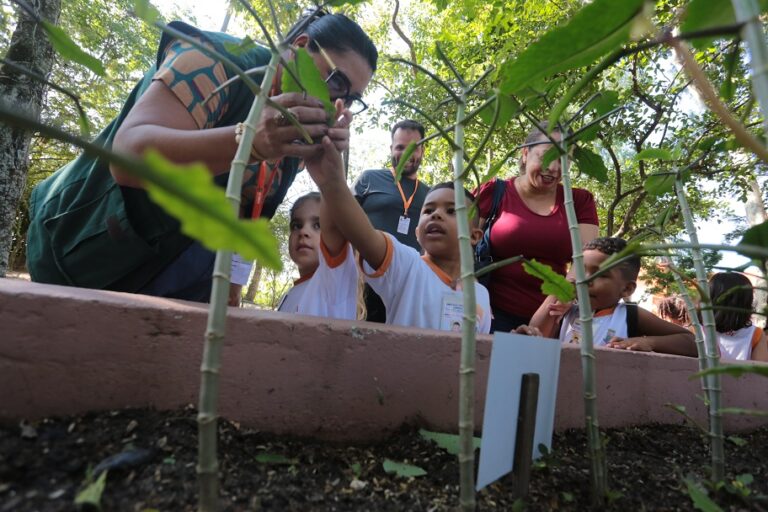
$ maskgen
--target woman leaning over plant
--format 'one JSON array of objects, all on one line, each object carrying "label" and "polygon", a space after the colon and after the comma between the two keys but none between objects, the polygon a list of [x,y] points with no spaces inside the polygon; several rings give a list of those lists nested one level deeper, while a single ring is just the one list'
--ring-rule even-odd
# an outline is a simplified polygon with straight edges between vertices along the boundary
[{"label": "woman leaning over plant", "polygon": [[[28,237],[28,264],[33,281],[133,292],[200,301],[208,301],[214,254],[180,233],[178,222],[149,200],[141,182],[102,161],[83,154],[37,186],[30,200],[31,222]],[[211,58],[188,43],[164,34],[158,50],[156,63],[133,90],[118,117],[99,136],[97,141],[119,152],[140,155],[152,147],[174,163],[204,162],[220,184],[224,183],[237,148],[236,137],[237,125],[245,119],[255,96],[242,81],[234,82],[205,102],[215,89],[234,75],[224,64]],[[295,93],[281,93],[280,69],[270,91],[271,100],[289,109],[310,136],[316,139],[327,134],[340,151],[349,146],[349,125],[354,113],[364,108],[361,97],[376,68],[377,50],[365,32],[346,16],[314,11],[309,25],[297,23],[286,38],[296,47],[306,47],[328,84],[331,98],[343,100],[346,107],[333,127],[328,126],[326,112],[318,100]],[[299,170],[303,159],[319,151],[320,144],[297,144],[301,134],[279,111],[267,106],[256,124],[251,156],[242,187],[242,216],[271,218]],[[199,40],[233,60],[242,70],[263,67],[270,61],[270,51],[258,45],[239,51],[240,40],[225,34],[203,31],[176,21],[170,27]]]},{"label": "woman leaning over plant", "polygon": [[[490,232],[491,250],[494,262],[519,255],[550,265],[556,272],[565,275],[567,266],[573,256],[565,209],[560,160],[555,158],[545,170],[542,165],[542,157],[552,146],[547,136],[538,129],[533,129],[526,138],[520,161],[520,174],[505,181],[505,187],[496,218]],[[546,297],[540,292],[541,281],[525,272],[521,263],[514,263],[493,271],[489,284],[490,299],[494,317],[492,329],[507,332],[522,324],[526,324]],[[598,236],[598,219],[594,198],[589,191],[579,188],[572,190],[583,244],[592,240]],[[482,223],[490,215],[495,180],[481,186],[478,196],[479,211]],[[560,132],[552,132],[555,141],[561,138]]]}]

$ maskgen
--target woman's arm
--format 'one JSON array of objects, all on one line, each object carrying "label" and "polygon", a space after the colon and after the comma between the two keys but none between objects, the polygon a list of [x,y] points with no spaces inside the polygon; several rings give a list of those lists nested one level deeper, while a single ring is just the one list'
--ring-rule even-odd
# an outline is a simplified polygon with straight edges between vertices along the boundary
[{"label": "woman's arm", "polygon": [[[113,150],[141,156],[148,148],[155,148],[171,161],[178,163],[202,162],[215,174],[227,173],[237,148],[235,140],[235,125],[200,130],[192,115],[165,83],[155,80],[130,111],[115,135]],[[253,145],[255,152],[268,159],[290,156],[304,158],[319,151],[318,145],[295,144],[294,141],[301,138],[298,129],[290,125],[282,127],[278,122],[278,111],[266,106],[256,127]],[[271,99],[291,108],[311,137],[318,137],[328,133],[325,113],[319,101],[294,93],[277,96]],[[110,170],[118,183],[125,186],[142,187],[141,182],[111,165]]]},{"label": "woman's arm", "polygon": [[755,346],[752,351],[751,356],[751,360],[764,362],[768,362],[768,337],[764,331],[761,338]]},{"label": "woman's arm", "polygon": [[578,224],[579,231],[581,238],[582,244],[585,244],[593,240],[598,237],[599,231],[599,226],[592,224],[583,224]]}]

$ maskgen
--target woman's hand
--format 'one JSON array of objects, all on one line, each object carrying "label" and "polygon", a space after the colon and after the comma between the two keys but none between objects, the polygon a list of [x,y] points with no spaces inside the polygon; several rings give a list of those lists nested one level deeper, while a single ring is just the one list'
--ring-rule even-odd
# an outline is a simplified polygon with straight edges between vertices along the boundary
[{"label": "woman's hand", "polygon": [[[287,156],[292,156],[306,159],[320,150],[317,143],[307,144],[298,128],[292,125],[285,115],[273,107],[265,106],[260,118],[255,127],[256,132],[252,144],[252,155],[258,159],[269,160],[275,160]],[[307,97],[300,93],[285,93],[271,98],[272,101],[286,108],[298,121],[313,140],[317,141],[329,133],[328,118],[321,102],[315,98]]]}]

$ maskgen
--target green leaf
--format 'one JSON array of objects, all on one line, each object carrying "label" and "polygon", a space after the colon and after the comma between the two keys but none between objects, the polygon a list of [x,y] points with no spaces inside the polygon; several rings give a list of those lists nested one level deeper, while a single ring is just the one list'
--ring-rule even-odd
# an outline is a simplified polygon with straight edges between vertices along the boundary
[{"label": "green leaf", "polygon": [[737,446],[742,447],[747,445],[749,443],[744,439],[742,438],[737,436],[731,435],[732,436],[727,436],[727,440]]},{"label": "green leaf", "polygon": [[153,24],[162,19],[161,15],[157,8],[152,3],[147,0],[135,0],[133,11],[135,15],[149,24]]},{"label": "green leaf", "polygon": [[[594,120],[608,113],[619,105],[619,96],[618,92],[611,90],[601,92],[599,97],[593,100],[589,105],[587,111],[595,113]],[[600,127],[600,123],[598,123],[580,133],[576,139],[580,141],[587,142],[593,140],[597,137]],[[584,122],[585,125],[590,122]]]},{"label": "green leaf", "polygon": [[314,61],[305,48],[296,48],[293,60],[287,62],[287,66],[292,70],[300,82],[299,84],[290,73],[283,71],[281,87],[283,92],[305,92],[309,95],[321,101],[330,117],[332,121],[335,113],[335,108],[330,99],[328,87]]},{"label": "green leaf", "polygon": [[157,184],[147,181],[146,186],[151,198],[173,216],[180,220],[182,232],[200,241],[203,245],[212,250],[227,250],[236,251],[246,260],[257,259],[265,266],[275,269],[281,268],[281,258],[278,245],[266,220],[262,219],[245,221],[237,219],[223,189],[215,185],[211,175],[205,166],[199,163],[182,166],[167,161],[158,151],[150,150],[145,155],[145,162],[152,168],[156,182],[162,182],[166,189],[161,188]]},{"label": "green leaf", "polygon": [[644,189],[649,195],[658,196],[673,192],[676,177],[675,173],[669,172],[663,172],[661,173],[655,173],[648,175],[643,185]]},{"label": "green leaf", "polygon": [[557,148],[558,147],[553,146],[547,150],[542,157],[541,168],[544,169],[548,169],[551,163],[561,156]]},{"label": "green leaf", "polygon": [[527,260],[522,264],[526,273],[542,280],[541,292],[545,295],[555,295],[560,302],[564,303],[573,301],[575,297],[575,289],[574,284],[569,281],[563,276],[557,273],[548,265],[540,263],[534,260]]},{"label": "green leaf", "polygon": [[655,159],[668,161],[674,159],[671,151],[666,149],[660,148],[646,148],[635,155],[635,160],[639,161],[642,160],[648,160]]},{"label": "green leaf", "polygon": [[644,0],[596,0],[581,9],[565,24],[547,32],[537,41],[526,48],[516,59],[507,61],[502,64],[498,74],[501,79],[501,90],[505,93],[516,93],[532,82],[540,78],[549,77],[557,73],[589,65],[601,56],[621,46],[628,41],[632,22],[642,9]]},{"label": "green leaf", "polygon": [[417,466],[404,463],[399,463],[386,458],[383,464],[384,471],[389,474],[394,474],[400,477],[417,477],[426,475],[428,473],[422,468]]},{"label": "green leaf", "polygon": [[99,76],[105,76],[106,72],[101,62],[81,49],[70,37],[63,29],[42,19],[40,23],[47,35],[53,47],[63,58],[80,64],[85,66]]},{"label": "green leaf", "polygon": [[713,501],[709,498],[703,489],[698,486],[695,482],[687,478],[685,480],[688,494],[692,501],[695,508],[703,512],[722,512],[722,509]]},{"label": "green leaf", "polygon": [[264,453],[258,453],[254,458],[256,462],[264,464],[287,465],[294,465],[299,462],[295,459],[288,458],[280,454]]},{"label": "green leaf", "polygon": [[768,377],[768,365],[754,364],[724,364],[714,368],[710,368],[699,372],[693,375],[691,378],[692,379],[707,375],[729,375],[738,378],[745,374],[756,374]]},{"label": "green leaf", "polygon": [[349,467],[355,477],[359,477],[361,475],[362,471],[362,467],[360,463],[354,463],[349,466]]},{"label": "green leaf", "polygon": [[88,505],[101,510],[101,498],[105,488],[108,471],[103,471],[97,479],[87,484],[85,488],[78,493],[75,498],[74,504],[79,506]]},{"label": "green leaf", "polygon": [[768,247],[768,221],[766,221],[747,229],[738,245],[751,245],[763,247]]},{"label": "green leaf", "polygon": [[[732,0],[691,0],[688,5],[684,19],[680,27],[682,33],[697,31],[705,29],[731,25],[736,23],[736,19],[732,4]],[[692,46],[697,49],[703,49],[710,45],[715,39],[735,36],[711,36],[694,39],[690,41]],[[761,12],[768,10],[768,0],[758,0],[759,6]]]},{"label": "green leaf", "polygon": [[674,215],[676,211],[677,205],[673,204],[664,209],[658,214],[654,220],[653,226],[660,231],[663,231],[666,226],[670,221]]},{"label": "green leaf", "polygon": [[608,179],[608,170],[604,163],[603,159],[597,154],[587,149],[576,146],[573,152],[573,158],[581,172],[597,180],[602,183],[605,183]]},{"label": "green leaf", "polygon": [[394,177],[395,183],[399,182],[401,178],[403,169],[406,164],[410,159],[417,146],[416,142],[410,142],[402,154],[399,160],[396,168]]},{"label": "green leaf", "polygon": [[478,114],[485,124],[490,125],[493,120],[497,100],[500,104],[500,109],[496,127],[499,128],[507,124],[515,115],[519,113],[522,107],[515,99],[510,96],[498,93],[496,95],[496,100],[481,110]]},{"label": "green leaf", "polygon": [[[424,429],[420,429],[419,434],[422,438],[436,443],[438,447],[445,450],[452,455],[458,455],[460,451],[460,436],[455,434],[441,433],[428,431]],[[474,450],[480,448],[482,439],[474,436],[473,441]]]},{"label": "green leaf", "polygon": [[228,52],[234,55],[239,56],[243,55],[257,46],[258,46],[248,35],[245,38],[238,42],[225,41],[223,45]]},{"label": "green leaf", "polygon": [[724,65],[727,73],[726,77],[720,87],[719,93],[725,102],[730,102],[733,98],[735,87],[733,78],[736,70],[739,58],[740,52],[739,44],[737,43],[732,50],[726,57]]}]

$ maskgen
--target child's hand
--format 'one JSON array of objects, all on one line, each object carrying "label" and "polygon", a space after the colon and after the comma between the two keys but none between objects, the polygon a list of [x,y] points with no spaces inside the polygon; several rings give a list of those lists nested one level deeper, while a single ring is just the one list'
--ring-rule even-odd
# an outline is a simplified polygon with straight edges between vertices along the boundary
[{"label": "child's hand", "polygon": [[608,347],[635,351],[642,351],[651,352],[655,350],[650,339],[644,336],[645,337],[639,337],[623,339],[616,337],[612,338],[607,344]]},{"label": "child's hand", "polygon": [[[340,153],[336,146],[329,136],[325,135],[320,142],[320,150],[310,156],[305,158],[305,164],[310,175],[322,192],[322,188],[326,185],[340,180],[346,187],[346,181],[344,175],[344,170],[343,161]],[[336,106],[337,111],[336,116],[342,116],[343,102],[337,101]]]},{"label": "child's hand", "polygon": [[542,336],[541,332],[538,328],[529,326],[524,324],[514,329],[514,333],[521,334],[531,336],[537,336],[541,337]]},{"label": "child's hand", "polygon": [[548,306],[548,312],[549,316],[561,318],[572,308],[574,302],[569,302],[563,303],[557,300]]}]

